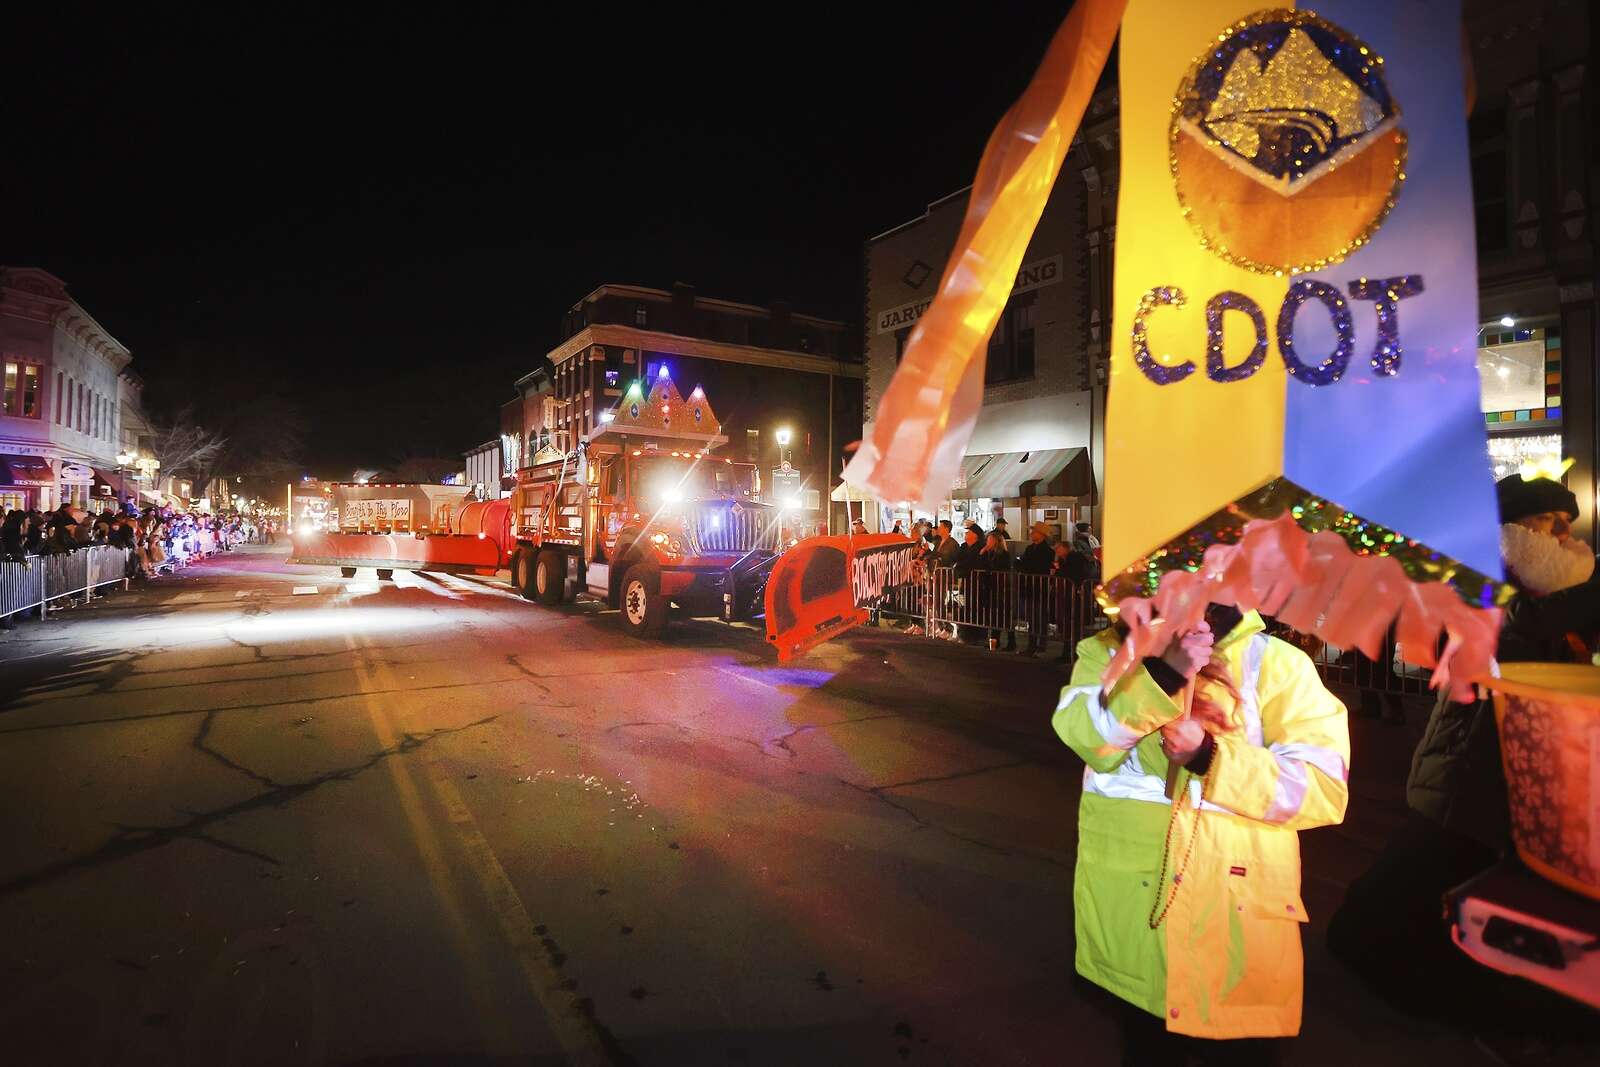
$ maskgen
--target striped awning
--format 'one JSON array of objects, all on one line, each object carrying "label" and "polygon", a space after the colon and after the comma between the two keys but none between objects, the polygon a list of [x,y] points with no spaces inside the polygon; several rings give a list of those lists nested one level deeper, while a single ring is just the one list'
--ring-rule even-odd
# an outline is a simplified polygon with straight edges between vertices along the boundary
[{"label": "striped awning", "polygon": [[963,461],[961,475],[950,493],[953,499],[1047,497],[1053,496],[1086,497],[1093,495],[1092,475],[1085,448],[1061,448],[991,454],[968,455]]}]

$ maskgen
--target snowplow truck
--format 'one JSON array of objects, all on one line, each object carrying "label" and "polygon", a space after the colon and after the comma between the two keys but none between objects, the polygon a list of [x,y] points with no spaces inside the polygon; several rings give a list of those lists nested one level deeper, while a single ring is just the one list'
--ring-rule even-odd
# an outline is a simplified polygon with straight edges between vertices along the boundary
[{"label": "snowplow truck", "polygon": [[518,474],[510,505],[512,583],[525,598],[554,606],[584,591],[619,609],[626,629],[640,637],[660,636],[674,607],[686,615],[741,620],[761,615],[766,579],[777,556],[791,540],[782,510],[762,502],[758,469],[714,454],[727,443],[701,387],[683,397],[663,369],[646,394],[643,382],[635,381],[576,448],[544,447]]}]

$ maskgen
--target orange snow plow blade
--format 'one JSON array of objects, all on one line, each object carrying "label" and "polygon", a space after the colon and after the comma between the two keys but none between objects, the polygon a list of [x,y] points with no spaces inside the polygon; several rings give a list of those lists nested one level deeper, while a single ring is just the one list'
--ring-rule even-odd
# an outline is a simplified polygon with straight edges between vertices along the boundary
[{"label": "orange snow plow blade", "polygon": [[855,536],[821,536],[804,539],[786,551],[774,565],[765,589],[765,613],[768,639],[784,662],[866,621],[872,608],[891,590],[916,580],[917,544],[898,533]]}]

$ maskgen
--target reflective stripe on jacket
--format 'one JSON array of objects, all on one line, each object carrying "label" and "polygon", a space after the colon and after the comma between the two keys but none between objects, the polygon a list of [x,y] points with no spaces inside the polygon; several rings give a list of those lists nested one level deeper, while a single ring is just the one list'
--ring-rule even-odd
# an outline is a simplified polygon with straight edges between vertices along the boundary
[{"label": "reflective stripe on jacket", "polygon": [[[1225,691],[1210,686],[1206,695],[1229,710],[1234,729],[1216,737],[1216,750],[1204,781],[1181,771],[1182,806],[1175,821],[1164,788],[1168,763],[1160,747],[1158,728],[1180,716],[1181,708],[1141,667],[1129,673],[1107,702],[1099,681],[1117,642],[1110,631],[1081,642],[1072,679],[1054,714],[1055,731],[1086,761],[1074,894],[1078,973],[1165,1021],[1169,1030],[1206,1038],[1289,1036],[1299,1032],[1303,973],[1299,925],[1307,918],[1301,898],[1297,830],[1341,822],[1347,801],[1349,743],[1345,707],[1322,686],[1309,657],[1293,646],[1265,635],[1260,617],[1252,612],[1215,646],[1239,685],[1241,700],[1235,705]],[[1147,922],[1176,886],[1177,891],[1162,928],[1152,932]],[[1165,886],[1156,884],[1170,823],[1173,827]],[[1193,807],[1203,789],[1205,799],[1198,817]]]}]

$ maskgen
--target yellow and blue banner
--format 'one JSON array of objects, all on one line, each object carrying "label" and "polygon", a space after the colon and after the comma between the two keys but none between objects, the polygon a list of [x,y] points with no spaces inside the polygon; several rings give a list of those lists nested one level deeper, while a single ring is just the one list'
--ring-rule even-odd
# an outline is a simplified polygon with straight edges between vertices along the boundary
[{"label": "yellow and blue banner", "polygon": [[1168,568],[1196,565],[1207,544],[1237,537],[1245,520],[1290,513],[1308,530],[1334,529],[1357,554],[1391,555],[1414,577],[1448,581],[1470,602],[1488,604],[1499,598],[1498,522],[1479,399],[1476,347],[1477,284],[1458,3],[1333,0],[1308,8],[1216,0],[1181,4],[1133,0],[1121,32],[1122,161],[1115,271],[1114,344],[1107,416],[1105,550],[1110,599],[1150,588]]}]

